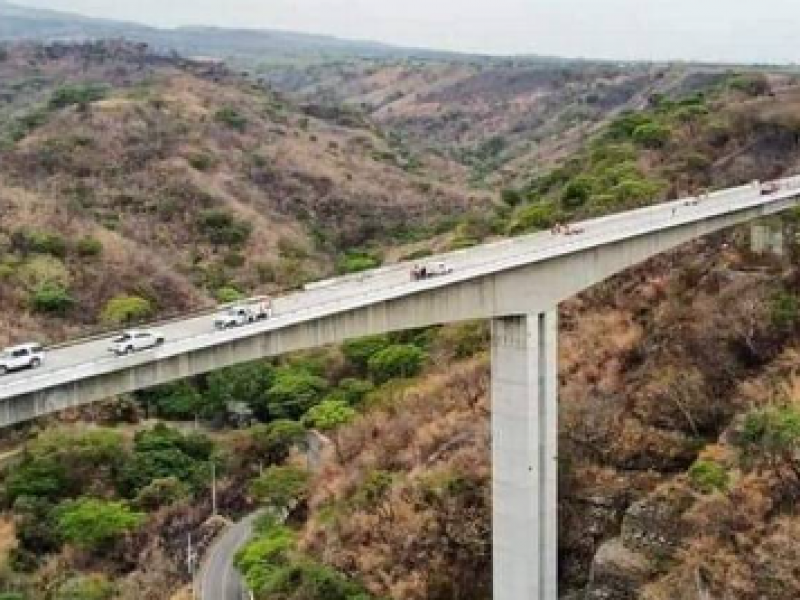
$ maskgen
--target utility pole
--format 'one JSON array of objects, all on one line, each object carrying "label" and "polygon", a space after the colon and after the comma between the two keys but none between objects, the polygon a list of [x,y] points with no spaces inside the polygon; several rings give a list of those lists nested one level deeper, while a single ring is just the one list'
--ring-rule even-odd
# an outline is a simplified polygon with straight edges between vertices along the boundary
[{"label": "utility pole", "polygon": [[211,463],[212,485],[212,516],[217,516],[218,512],[217,501],[216,470],[216,466],[214,462]]}]

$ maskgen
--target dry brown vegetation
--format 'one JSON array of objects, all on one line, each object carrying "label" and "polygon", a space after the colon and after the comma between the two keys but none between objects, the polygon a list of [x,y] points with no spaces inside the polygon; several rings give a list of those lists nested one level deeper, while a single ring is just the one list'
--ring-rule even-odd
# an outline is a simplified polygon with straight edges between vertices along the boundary
[{"label": "dry brown vegetation", "polygon": [[[334,257],[345,249],[385,245],[386,238],[403,231],[419,231],[486,199],[464,189],[462,171],[439,158],[416,157],[412,168],[395,152],[378,130],[363,121],[346,126],[307,114],[268,91],[229,74],[223,67],[206,67],[151,55],[142,48],[111,44],[90,44],[75,46],[13,48],[1,65],[0,130],[11,136],[0,149],[0,265],[0,300],[14,318],[3,324],[0,343],[24,338],[44,329],[52,338],[96,322],[104,303],[118,294],[146,296],[161,315],[209,303],[218,289],[231,287],[246,291],[287,288],[332,271]],[[30,294],[44,281],[54,281],[71,294],[72,307],[63,318],[30,317]],[[66,100],[55,106],[55,94],[100,85],[108,86],[89,102]],[[25,243],[24,234],[54,236],[60,247],[43,251]],[[84,238],[100,244],[91,254],[77,245]]]}]

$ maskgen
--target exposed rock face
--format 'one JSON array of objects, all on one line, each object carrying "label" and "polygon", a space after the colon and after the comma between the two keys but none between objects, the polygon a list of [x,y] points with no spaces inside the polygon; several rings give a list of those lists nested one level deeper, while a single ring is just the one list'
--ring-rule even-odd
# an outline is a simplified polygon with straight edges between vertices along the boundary
[{"label": "exposed rock face", "polygon": [[589,585],[584,597],[588,600],[635,600],[638,596],[638,588],[647,581],[653,570],[647,558],[642,554],[628,549],[621,538],[617,538],[603,544],[595,556]]}]

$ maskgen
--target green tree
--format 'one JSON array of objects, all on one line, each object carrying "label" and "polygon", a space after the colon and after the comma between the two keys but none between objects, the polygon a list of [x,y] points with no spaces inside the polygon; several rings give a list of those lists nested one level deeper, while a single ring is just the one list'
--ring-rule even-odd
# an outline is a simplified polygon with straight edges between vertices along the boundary
[{"label": "green tree", "polygon": [[155,408],[156,413],[160,418],[172,420],[190,420],[201,414],[205,415],[206,399],[192,382],[187,379],[173,383],[167,384],[139,392],[137,396],[140,401]]},{"label": "green tree", "polygon": [[250,437],[258,455],[265,458],[270,464],[278,464],[284,462],[289,456],[292,449],[305,443],[306,429],[300,422],[284,419],[275,421],[265,425],[258,425],[250,430]]},{"label": "green tree", "polygon": [[353,421],[358,413],[347,403],[342,401],[328,400],[310,409],[303,418],[303,423],[308,427],[317,429],[330,434],[339,460],[343,464],[345,461],[342,451],[340,437],[338,432],[339,428]]},{"label": "green tree", "polygon": [[345,342],[342,347],[343,353],[349,362],[363,372],[366,372],[370,360],[374,355],[390,346],[392,343],[388,336],[384,335],[377,335],[358,339]]},{"label": "green tree", "polygon": [[427,357],[426,353],[418,347],[411,345],[393,345],[377,353],[369,361],[369,371],[376,381],[382,383],[395,378],[406,378],[414,376],[420,372]]},{"label": "green tree", "polygon": [[280,512],[290,511],[299,503],[306,499],[309,489],[310,477],[307,471],[292,466],[275,466],[268,469],[259,477],[252,482],[250,488],[252,495],[262,503],[270,508]]},{"label": "green tree", "polygon": [[144,514],[131,511],[129,507],[120,502],[112,502],[89,498],[84,498],[64,503],[58,510],[57,525],[59,532],[67,542],[83,549],[91,551],[96,551],[106,547],[125,534],[138,528],[144,521]]},{"label": "green tree", "polygon": [[671,130],[666,126],[655,123],[646,123],[637,127],[633,133],[633,138],[636,143],[649,148],[656,149],[665,146],[671,136]]},{"label": "green tree", "polygon": [[205,401],[202,415],[209,417],[219,416],[225,414],[228,403],[235,402],[244,402],[261,418],[266,420],[270,415],[269,409],[268,392],[275,380],[275,369],[268,363],[264,361],[257,361],[217,371],[210,374],[207,379],[207,388],[204,394]]},{"label": "green tree", "polygon": [[75,301],[66,287],[61,284],[54,282],[46,282],[37,286],[32,292],[30,302],[33,309],[38,312],[42,313],[58,315],[63,315],[69,311],[74,305]]},{"label": "green tree", "polygon": [[136,296],[122,295],[114,298],[109,301],[104,308],[101,314],[101,318],[104,323],[115,325],[122,325],[141,321],[153,315],[154,308],[151,302],[147,299]]},{"label": "green tree", "polygon": [[328,384],[325,379],[302,370],[296,370],[289,368],[283,368],[276,372],[274,382],[267,394],[268,409],[270,417],[274,419],[290,419],[297,420],[312,407],[321,401],[328,390]]}]

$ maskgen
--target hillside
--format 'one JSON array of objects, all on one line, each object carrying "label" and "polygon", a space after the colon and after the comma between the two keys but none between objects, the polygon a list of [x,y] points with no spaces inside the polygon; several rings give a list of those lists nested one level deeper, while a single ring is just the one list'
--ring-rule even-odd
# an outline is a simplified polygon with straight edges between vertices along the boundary
[{"label": "hillside", "polygon": [[644,109],[652,96],[684,97],[712,86],[728,76],[724,69],[709,67],[555,61],[496,60],[492,61],[430,62],[410,61],[375,64],[356,63],[276,69],[265,76],[272,84],[288,94],[322,103],[353,105],[367,112],[374,120],[414,145],[438,151],[470,167],[475,180],[491,184],[510,183],[534,173],[541,173],[581,148],[585,141],[611,119],[624,111]]},{"label": "hillside", "polygon": [[388,139],[364,117],[344,111],[321,113],[302,110],[269,91],[235,76],[221,66],[196,63],[150,54],[144,47],[118,43],[89,43],[80,45],[16,46],[4,52],[0,65],[0,199],[4,216],[0,226],[0,296],[4,305],[0,343],[44,332],[51,340],[104,321],[103,310],[115,297],[142,297],[148,316],[186,310],[235,293],[289,289],[307,280],[333,273],[346,253],[360,249],[378,256],[391,240],[423,235],[445,220],[486,202],[486,197],[468,191],[462,168],[441,159],[411,152]]},{"label": "hillside", "polygon": [[[590,65],[582,66],[379,65],[371,75],[344,76],[338,69],[279,86],[306,100],[289,99],[213,63],[187,61],[126,43],[15,45],[0,54],[0,300],[5,304],[0,333],[8,339],[66,336],[257,292],[286,290],[312,277],[359,269],[406,255],[467,246],[677,196],[800,171],[800,83],[790,75]],[[484,323],[466,323],[438,329],[397,333],[227,370],[123,398],[3,435],[0,457],[9,450],[0,478],[0,588],[15,600],[64,600],[77,597],[160,600],[186,583],[186,536],[205,546],[221,524],[210,516],[211,463],[215,465],[223,512],[234,517],[261,505],[287,515],[285,524],[267,518],[238,560],[259,600],[486,600],[491,584],[488,331]],[[753,255],[746,228],[709,237],[630,270],[563,304],[560,337],[561,583],[564,598],[792,600],[800,595],[796,574],[800,453],[800,408],[796,376],[800,337],[797,213],[771,221],[786,232],[785,256]],[[498,134],[523,149],[537,130],[544,136],[538,148],[562,148],[542,161],[511,152],[471,162],[463,151]],[[380,103],[412,79],[444,115],[474,97],[459,128],[425,112],[413,97]],[[569,129],[543,129],[573,98],[603,89],[603,109],[578,114]],[[302,456],[308,428],[324,431],[330,440],[326,461]],[[228,431],[233,403],[251,410],[259,424],[240,432]],[[504,180],[502,194],[478,194],[467,183],[481,181]],[[336,95],[318,88],[320,76],[342,84]],[[176,422],[177,430],[154,424],[152,417]],[[391,124],[392,102],[404,117]]]},{"label": "hillside", "polygon": [[0,4],[0,42],[33,41],[43,43],[124,38],[128,40],[148,44],[162,52],[176,52],[185,56],[203,56],[229,60],[246,67],[269,67],[326,63],[355,59],[379,59],[412,57],[429,58],[457,57],[445,52],[401,48],[373,42],[351,41],[332,37],[273,30],[241,30],[199,26],[170,29],[150,27],[141,24],[86,17],[72,13],[26,7],[3,1]]}]

